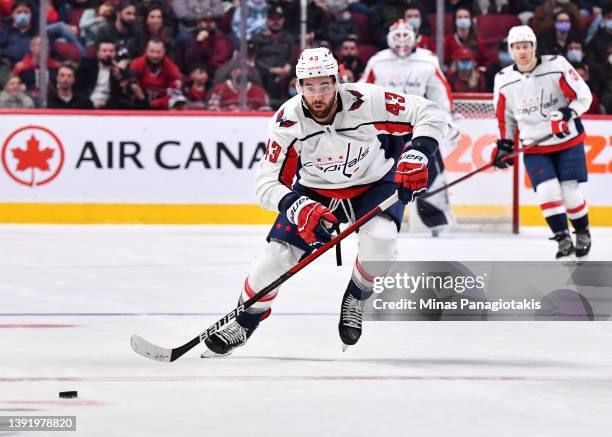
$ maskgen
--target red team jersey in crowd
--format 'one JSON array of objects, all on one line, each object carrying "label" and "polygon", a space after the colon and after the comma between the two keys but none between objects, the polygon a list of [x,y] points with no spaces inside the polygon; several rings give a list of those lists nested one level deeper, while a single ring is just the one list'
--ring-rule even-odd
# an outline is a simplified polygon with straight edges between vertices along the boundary
[{"label": "red team jersey in crowd", "polygon": [[[548,113],[567,106],[580,116],[590,107],[592,97],[588,86],[566,59],[561,56],[540,56],[534,70],[528,73],[519,72],[515,65],[507,66],[495,76],[494,98],[501,139],[514,140],[515,131],[518,127],[523,145],[529,144],[551,133],[550,123]],[[554,136],[535,147],[528,150],[524,153],[549,153],[565,149],[576,145],[584,140],[585,133],[580,122],[572,119],[568,124],[570,135],[561,139]]]},{"label": "red team jersey in crowd", "polygon": [[[238,91],[233,85],[230,79],[216,85],[210,91],[207,104],[207,109],[217,111],[233,111],[239,109],[239,96]],[[268,95],[263,88],[249,82],[247,85],[247,104],[248,110],[271,110],[271,107]]]},{"label": "red team jersey in crowd", "polygon": [[153,108],[167,108],[169,99],[168,89],[180,89],[182,77],[182,75],[177,65],[172,62],[168,57],[164,58],[161,68],[154,74],[147,62],[146,57],[143,55],[133,60],[129,68],[137,73],[138,78],[143,90],[147,97]]}]

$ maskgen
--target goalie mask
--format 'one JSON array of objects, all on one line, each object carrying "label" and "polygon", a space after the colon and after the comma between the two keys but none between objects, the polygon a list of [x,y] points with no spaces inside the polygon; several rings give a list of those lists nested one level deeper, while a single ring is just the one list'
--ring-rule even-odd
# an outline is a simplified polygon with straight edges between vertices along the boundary
[{"label": "goalie mask", "polygon": [[399,19],[390,26],[387,36],[387,44],[398,56],[405,57],[409,55],[415,44],[415,34],[412,28],[405,19]]}]

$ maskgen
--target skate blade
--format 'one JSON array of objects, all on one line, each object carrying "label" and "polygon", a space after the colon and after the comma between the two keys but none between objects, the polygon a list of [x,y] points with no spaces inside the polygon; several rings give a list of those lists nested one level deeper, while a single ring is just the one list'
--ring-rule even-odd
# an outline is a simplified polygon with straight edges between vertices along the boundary
[{"label": "skate blade", "polygon": [[349,348],[351,346],[343,343],[342,346],[342,352],[346,352]]},{"label": "skate blade", "polygon": [[222,358],[231,355],[232,351],[229,352],[225,354],[219,354],[214,352],[209,349],[206,349],[201,355],[201,359]]},{"label": "skate blade", "polygon": [[580,257],[576,255],[575,258],[576,265],[577,264],[582,264],[587,261],[588,261],[589,255],[590,254],[586,254],[585,256]]}]

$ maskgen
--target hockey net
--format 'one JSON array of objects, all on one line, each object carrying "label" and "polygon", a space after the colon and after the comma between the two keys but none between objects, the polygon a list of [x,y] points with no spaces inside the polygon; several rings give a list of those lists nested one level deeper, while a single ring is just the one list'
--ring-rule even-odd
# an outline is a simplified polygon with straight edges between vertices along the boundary
[{"label": "hockey net", "polygon": [[[455,221],[450,231],[495,232],[518,232],[518,165],[506,170],[491,169],[482,172],[450,188],[447,192]],[[446,183],[451,182],[468,173],[490,162],[491,153],[498,137],[498,131],[492,94],[475,94],[455,93],[453,97],[453,117],[458,133],[454,140],[444,142],[440,147],[446,170]],[[411,204],[406,218],[408,232],[427,231],[419,218],[415,207]],[[445,184],[439,183],[433,189]]]}]

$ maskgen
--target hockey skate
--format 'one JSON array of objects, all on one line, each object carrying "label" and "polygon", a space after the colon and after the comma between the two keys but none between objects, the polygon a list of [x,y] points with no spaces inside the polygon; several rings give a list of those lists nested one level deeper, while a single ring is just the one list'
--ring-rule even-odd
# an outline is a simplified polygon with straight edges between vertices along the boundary
[{"label": "hockey skate", "polygon": [[556,260],[563,260],[561,261],[569,260],[574,256],[575,250],[572,240],[570,236],[569,231],[561,231],[563,232],[558,232],[549,240],[554,240],[558,242],[558,250],[555,257]]},{"label": "hockey skate", "polygon": [[591,238],[589,230],[585,229],[580,231],[575,231],[576,236],[575,253],[576,257],[578,261],[582,262],[587,261],[591,246]]},{"label": "hockey skate", "polygon": [[249,330],[241,325],[236,321],[234,321],[225,328],[206,338],[204,342],[207,349],[201,355],[202,358],[211,358],[227,356],[231,354],[235,348],[245,345],[255,329]]},{"label": "hockey skate", "polygon": [[350,293],[350,285],[344,295],[342,300],[339,326],[338,324],[340,338],[343,344],[342,348],[343,352],[347,350],[349,346],[356,344],[361,336],[362,330],[362,322],[365,300],[360,300],[356,298]]}]

